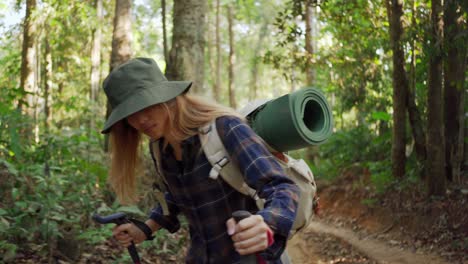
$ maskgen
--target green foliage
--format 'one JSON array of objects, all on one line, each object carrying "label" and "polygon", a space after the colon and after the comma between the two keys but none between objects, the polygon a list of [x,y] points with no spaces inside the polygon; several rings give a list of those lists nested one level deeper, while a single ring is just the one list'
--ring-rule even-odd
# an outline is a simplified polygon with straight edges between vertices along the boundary
[{"label": "green foliage", "polygon": [[389,122],[391,119],[392,118],[391,115],[385,112],[374,112],[371,114],[371,118],[377,121]]},{"label": "green foliage", "polygon": [[388,157],[390,152],[390,135],[386,134],[381,136],[377,136],[366,126],[362,126],[353,128],[336,132],[332,136],[326,143],[320,146],[320,152],[319,153],[321,162],[317,167],[315,174],[319,177],[332,178],[338,176],[342,169],[347,168],[356,163],[364,165],[364,163],[371,161],[379,161]]},{"label": "green foliage", "polygon": [[93,227],[86,229],[80,234],[79,234],[77,238],[86,241],[88,245],[89,245],[93,246],[101,243],[109,239],[109,235],[112,234],[112,230],[113,226],[111,225],[100,225],[102,226]]},{"label": "green foliage", "polygon": [[2,260],[6,262],[13,260],[15,258],[17,249],[18,248],[17,245],[4,241],[0,241],[0,253],[2,256]]},{"label": "green foliage", "polygon": [[[371,128],[376,126],[371,123],[367,123],[366,126],[361,126],[336,132],[327,142],[319,147],[319,157],[320,161],[313,170],[316,177],[331,180],[338,176],[348,168],[355,166],[367,169],[370,173],[370,179],[377,192],[383,192],[393,181],[391,174],[391,162],[389,158],[391,149],[391,135],[389,131],[383,133],[379,135],[375,129]],[[382,119],[388,119],[387,115],[373,113],[370,121],[378,117]]]},{"label": "green foliage", "polygon": [[[288,2],[277,14],[275,22],[277,38],[275,47],[267,51],[263,57],[264,61],[272,65],[281,72],[287,80],[305,81],[304,73],[309,66],[316,71],[315,86],[335,95],[333,102],[333,111],[335,118],[337,131],[327,143],[319,147],[319,164],[313,164],[316,177],[333,178],[339,176],[345,169],[356,166],[369,170],[372,182],[377,192],[383,192],[396,181],[391,176],[391,165],[390,152],[391,142],[392,68],[392,56],[389,43],[389,25],[385,5],[378,1],[352,0],[354,1],[332,0],[319,2],[316,11],[319,32],[312,36],[316,47],[313,54],[308,54],[305,50],[305,1],[293,1]],[[408,27],[404,40],[407,54],[415,54],[415,67],[408,77],[413,81],[418,105],[424,114],[424,107],[426,86],[427,56],[423,50],[424,35],[429,13],[426,4],[417,2],[415,7],[413,27]],[[415,162],[409,162],[407,171],[411,178],[418,169]],[[411,14],[411,5],[405,5],[406,11]],[[409,22],[405,19],[404,26],[408,26]]]},{"label": "green foliage", "polygon": [[390,159],[386,159],[384,160],[371,162],[367,162],[366,165],[368,168],[370,172],[371,176],[371,182],[375,188],[377,192],[377,193],[381,193],[385,192],[390,184],[393,183],[394,179],[392,176],[391,171],[391,163]]},{"label": "green foliage", "polygon": [[[3,182],[0,186],[0,191],[4,194],[0,214],[0,235],[4,243],[0,245],[0,249],[11,255],[19,248],[24,248],[28,243],[47,244],[53,239],[61,237],[65,229],[74,229],[78,233],[89,226],[88,216],[102,203],[102,195],[96,186],[105,186],[104,181],[106,172],[99,149],[98,141],[95,134],[89,134],[84,127],[73,130],[61,131],[40,136],[43,141],[36,142],[23,136],[25,124],[29,123],[28,118],[13,110],[3,109],[0,122],[1,143],[0,162],[2,170],[1,174]],[[14,125],[14,129],[9,128]]]},{"label": "green foliage", "polygon": [[304,51],[304,33],[300,25],[294,20],[301,14],[302,6],[299,1],[291,1],[283,10],[279,11],[273,24],[277,30],[277,36],[275,46],[267,51],[262,57],[264,63],[273,65],[274,68],[281,71],[284,78],[289,81],[294,81],[293,72],[298,70],[303,72],[308,64],[309,58],[308,54]]},{"label": "green foliage", "polygon": [[[170,255],[179,254],[180,249],[188,242],[186,237],[181,237],[172,235],[165,229],[155,234],[155,238],[151,243],[142,244],[143,248],[151,248],[157,254],[166,253]],[[168,239],[169,236],[175,239]]]}]

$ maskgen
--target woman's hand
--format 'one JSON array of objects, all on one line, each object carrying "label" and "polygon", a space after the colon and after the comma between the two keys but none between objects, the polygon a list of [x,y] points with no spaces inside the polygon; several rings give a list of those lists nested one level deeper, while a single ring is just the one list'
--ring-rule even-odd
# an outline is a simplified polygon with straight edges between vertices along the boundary
[{"label": "woman's hand", "polygon": [[126,247],[130,246],[132,241],[136,244],[143,242],[146,238],[145,234],[136,226],[132,223],[126,223],[128,224],[124,224],[114,227],[113,231],[113,235],[122,246]]},{"label": "woman's hand", "polygon": [[246,255],[265,250],[269,245],[268,237],[267,232],[272,232],[266,223],[261,215],[253,215],[240,221],[237,224],[234,219],[230,218],[226,223],[228,235],[232,235],[232,239],[234,242],[234,246],[236,250],[241,255]]}]

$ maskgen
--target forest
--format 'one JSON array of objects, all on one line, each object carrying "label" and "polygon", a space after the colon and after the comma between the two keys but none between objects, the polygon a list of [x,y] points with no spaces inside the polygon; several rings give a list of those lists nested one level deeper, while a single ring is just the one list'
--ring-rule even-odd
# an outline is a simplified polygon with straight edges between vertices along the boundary
[{"label": "forest", "polygon": [[[293,151],[289,155],[306,160],[318,184],[321,212],[308,230],[288,243],[288,251],[295,263],[424,263],[468,263],[468,137],[466,96],[468,91],[468,2],[463,0],[163,0],[0,0],[0,197],[0,263],[131,263],[130,255],[112,239],[112,225],[97,225],[91,218],[94,213],[107,214],[122,212],[144,219],[155,203],[152,185],[153,166],[147,147],[141,150],[147,158],[139,177],[139,200],[137,204],[120,204],[107,183],[109,167],[109,138],[100,133],[110,109],[102,87],[103,79],[117,66],[135,57],[149,57],[155,60],[169,80],[189,80],[194,82],[190,92],[212,99],[237,110],[256,99],[273,99],[311,86],[322,91],[330,105],[333,117],[333,132],[326,142]],[[183,263],[187,247],[187,227],[183,226],[182,230],[174,234],[164,231],[157,232],[155,240],[137,246],[144,263]]]}]

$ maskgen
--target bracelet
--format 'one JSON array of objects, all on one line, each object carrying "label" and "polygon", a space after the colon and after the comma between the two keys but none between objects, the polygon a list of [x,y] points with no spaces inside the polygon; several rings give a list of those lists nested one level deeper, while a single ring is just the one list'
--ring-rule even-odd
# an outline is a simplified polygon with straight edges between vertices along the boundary
[{"label": "bracelet", "polygon": [[136,226],[145,234],[146,238],[146,240],[153,240],[155,237],[151,235],[153,233],[150,227],[145,223],[136,219],[131,219],[133,218],[129,219],[132,223]]}]

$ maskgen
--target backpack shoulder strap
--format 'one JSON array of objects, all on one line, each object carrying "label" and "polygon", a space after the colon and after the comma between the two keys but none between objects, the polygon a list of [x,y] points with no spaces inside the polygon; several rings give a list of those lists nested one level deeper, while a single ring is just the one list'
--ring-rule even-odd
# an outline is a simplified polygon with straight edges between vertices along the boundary
[{"label": "backpack shoulder strap", "polygon": [[256,202],[258,207],[262,209],[264,205],[264,201],[258,197],[256,190],[247,185],[239,168],[232,160],[224,146],[219,135],[216,125],[216,119],[207,125],[199,129],[199,138],[205,155],[212,166],[209,177],[216,180],[220,174],[222,179],[229,184],[232,188],[245,195],[252,197]]},{"label": "backpack shoulder strap", "polygon": [[165,199],[164,194],[166,190],[166,184],[161,164],[161,156],[160,149],[159,145],[160,145],[159,141],[150,141],[150,145],[149,147],[151,156],[153,160],[156,171],[155,178],[155,182],[153,186],[153,189],[155,193],[156,198],[161,206],[163,211],[163,215],[169,215],[169,212],[167,202]]}]

